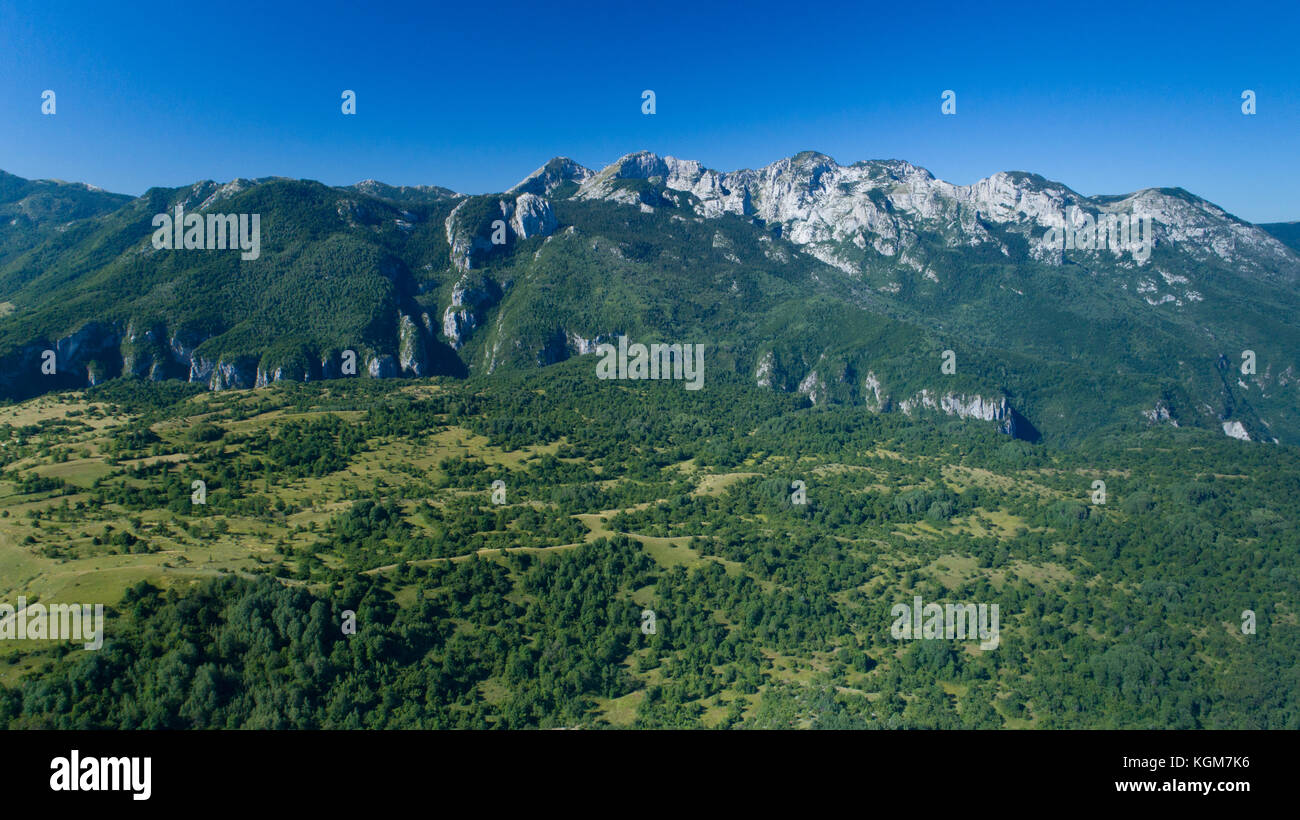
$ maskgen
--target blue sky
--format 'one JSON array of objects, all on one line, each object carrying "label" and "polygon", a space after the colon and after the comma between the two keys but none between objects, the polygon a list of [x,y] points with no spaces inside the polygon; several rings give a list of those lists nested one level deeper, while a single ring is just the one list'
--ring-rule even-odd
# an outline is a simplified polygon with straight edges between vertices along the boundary
[{"label": "blue sky", "polygon": [[[1181,186],[1255,222],[1300,220],[1300,64],[1296,44],[1300,4],[1150,3],[785,2],[577,3],[465,0],[455,3],[217,3],[84,4],[5,0],[0,18],[0,168],[25,177],[82,181],[127,194],[206,179],[282,175],[344,185],[370,177],[394,184],[439,184],[468,194],[503,190],[554,155],[565,155],[596,169],[635,149],[695,159],[720,170],[760,166],[805,149],[819,150],[842,162],[901,157],[961,185],[1002,170],[1032,170],[1087,194],[1124,193],[1144,187]],[[942,116],[940,94],[947,88],[957,92],[957,115]],[[357,91],[357,116],[341,115],[342,90]],[[41,115],[41,91],[57,92],[57,114]],[[1257,93],[1257,115],[1241,114],[1242,89]],[[642,90],[657,92],[657,114],[641,114]]]}]

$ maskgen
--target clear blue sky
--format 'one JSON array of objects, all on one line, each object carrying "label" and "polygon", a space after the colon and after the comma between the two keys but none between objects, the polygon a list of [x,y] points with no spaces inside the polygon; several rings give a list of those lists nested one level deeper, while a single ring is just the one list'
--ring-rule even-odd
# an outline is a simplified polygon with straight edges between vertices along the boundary
[{"label": "clear blue sky", "polygon": [[[692,158],[722,170],[759,166],[808,148],[845,162],[902,157],[942,177],[963,185],[1001,170],[1033,170],[1086,194],[1121,193],[1152,186],[1182,186],[1253,222],[1300,220],[1300,57],[1296,54],[1300,4],[1091,2],[1078,3],[890,2],[599,2],[313,3],[295,7],[268,2],[68,3],[4,0],[0,14],[0,168],[24,177],[78,180],[130,194],[201,180],[280,175],[344,185],[370,177],[394,184],[439,184],[468,194],[503,190],[554,155],[565,155],[596,169],[635,149]],[[941,116],[940,95],[945,88],[957,91],[957,116]],[[342,90],[358,92],[357,116],[340,114]],[[57,115],[40,115],[42,90],[57,91]],[[1257,91],[1257,115],[1242,115],[1240,93]],[[658,112],[641,115],[642,90],[656,90]]]}]

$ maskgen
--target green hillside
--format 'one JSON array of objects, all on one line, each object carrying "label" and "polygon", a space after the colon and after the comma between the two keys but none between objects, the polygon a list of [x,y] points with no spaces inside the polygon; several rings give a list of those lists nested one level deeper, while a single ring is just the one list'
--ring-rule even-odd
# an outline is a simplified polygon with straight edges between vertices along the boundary
[{"label": "green hillside", "polygon": [[[668,382],[599,382],[580,360],[491,379],[343,381],[211,393],[129,380],[0,409],[0,553],[5,599],[108,603],[105,648],[92,653],[61,643],[0,643],[0,721],[12,728],[708,727],[911,728],[1298,728],[1294,537],[1300,474],[1294,447],[1262,447],[1203,431],[1161,428],[1066,449],[1015,441],[982,426],[815,406],[725,377],[694,393]],[[892,608],[914,600],[997,604],[1001,616],[996,648],[968,640],[901,641],[891,634]],[[206,504],[193,503],[192,481],[206,481]],[[1243,633],[1247,609],[1258,625]]]}]

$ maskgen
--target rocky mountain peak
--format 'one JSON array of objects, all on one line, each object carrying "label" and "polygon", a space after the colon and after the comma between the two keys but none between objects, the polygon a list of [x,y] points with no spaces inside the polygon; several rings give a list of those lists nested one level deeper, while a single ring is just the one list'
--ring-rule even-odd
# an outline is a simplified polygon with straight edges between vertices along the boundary
[{"label": "rocky mountain peak", "polygon": [[[782,228],[782,235],[823,261],[851,273],[861,272],[864,253],[897,260],[920,273],[928,269],[915,246],[918,235],[938,236],[947,247],[992,245],[1008,256],[1019,242],[998,234],[1009,232],[1029,241],[1031,258],[1059,266],[1066,257],[1040,243],[1047,232],[1087,213],[1095,220],[1105,216],[1149,216],[1154,222],[1154,241],[1196,261],[1245,266],[1262,275],[1295,276],[1300,264],[1295,252],[1266,232],[1181,189],[1145,189],[1128,195],[1087,197],[1062,184],[1025,171],[1001,171],[968,185],[957,185],[937,178],[926,169],[898,159],[863,161],[845,167],[821,152],[805,151],[755,170],[717,172],[695,162],[645,151],[628,154],[585,180],[576,195],[584,199],[603,199],[646,208],[660,204],[662,192],[675,191],[691,193],[690,206],[703,218],[732,214],[754,217]],[[628,179],[650,182],[651,191],[627,184]],[[1085,247],[1071,255],[1101,253]]]},{"label": "rocky mountain peak", "polygon": [[512,194],[528,193],[540,196],[550,196],[558,188],[568,183],[581,184],[594,175],[594,172],[567,157],[555,157],[533,172],[506,192]]}]

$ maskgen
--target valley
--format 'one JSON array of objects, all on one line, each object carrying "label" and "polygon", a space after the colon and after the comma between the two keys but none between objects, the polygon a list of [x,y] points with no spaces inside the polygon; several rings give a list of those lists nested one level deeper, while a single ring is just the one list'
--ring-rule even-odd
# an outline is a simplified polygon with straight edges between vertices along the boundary
[{"label": "valley", "polygon": [[[1208,431],[1154,428],[1137,436],[1101,437],[1069,450],[1020,441],[973,422],[823,406],[724,377],[693,393],[669,382],[596,380],[592,356],[536,371],[466,381],[350,379],[215,392],[178,382],[115,381],[89,390],[45,396],[0,409],[0,559],[3,597],[107,604],[107,639],[101,652],[33,642],[0,642],[0,713],[11,727],[789,727],[826,728],[1284,727],[1294,725],[1297,572],[1293,537],[1300,472],[1293,450],[1236,441]],[[996,649],[980,650],[978,641],[900,641],[890,636],[891,608],[915,600],[996,603],[1001,617]],[[1242,633],[1242,610],[1258,613],[1258,632]],[[642,633],[640,612],[656,613],[656,632]],[[192,481],[206,482],[205,504],[192,503]],[[355,635],[339,627],[354,612]]]}]

